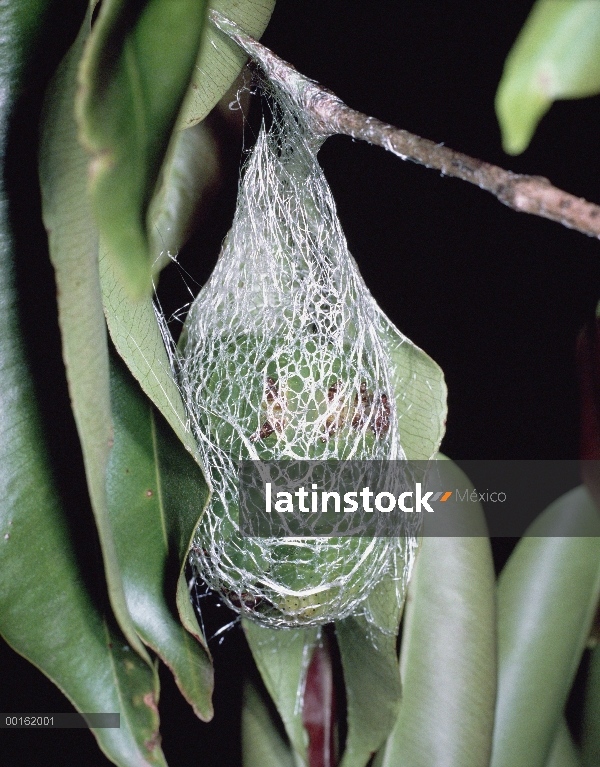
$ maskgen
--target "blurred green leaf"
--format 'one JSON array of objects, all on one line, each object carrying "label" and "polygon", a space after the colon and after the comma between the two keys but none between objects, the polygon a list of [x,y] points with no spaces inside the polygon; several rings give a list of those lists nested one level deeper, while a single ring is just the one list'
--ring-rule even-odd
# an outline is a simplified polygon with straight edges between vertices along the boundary
[{"label": "blurred green leaf", "polygon": [[183,572],[190,540],[207,495],[207,487],[200,469],[143,393],[118,356],[114,352],[111,358],[111,391],[115,435],[110,458],[107,483],[110,514],[128,605],[138,634],[161,658],[172,671],[179,688],[198,716],[206,721],[212,717],[211,695],[213,686],[212,668],[207,646],[191,610],[189,617],[192,637],[180,623],[176,604],[177,584],[182,580],[188,604],[190,603]]},{"label": "blurred green leaf", "polygon": [[318,629],[286,629],[279,630],[266,628],[245,620],[243,626],[253,657],[260,672],[266,688],[273,700],[281,717],[291,744],[302,760],[306,761],[307,734],[302,724],[302,707],[303,685],[315,645],[318,640]]},{"label": "blurred green leaf", "polygon": [[[103,584],[102,574],[79,560],[54,481],[36,402],[36,394],[20,335],[19,302],[15,289],[15,241],[10,227],[3,171],[0,186],[0,381],[3,393],[0,403],[0,486],[3,500],[0,506],[0,569],[5,577],[0,579],[0,630],[8,643],[49,677],[81,712],[121,712],[121,729],[96,729],[92,731],[104,753],[115,763],[124,767],[166,764],[159,746],[157,704],[158,690],[156,673],[129,648],[112,619],[105,617],[85,586],[90,576],[96,585]],[[62,12],[57,3],[21,2],[0,5],[0,26],[3,30],[3,55],[0,61],[0,77],[6,86],[0,111],[1,136],[6,137],[10,112],[24,84],[22,70],[42,23],[58,23]],[[31,252],[20,252],[19,258],[33,260]],[[0,150],[4,167],[5,149],[3,137]],[[56,15],[46,16],[48,5]]]},{"label": "blurred green leaf", "polygon": [[447,389],[441,368],[423,351],[397,330],[385,315],[381,313],[388,325],[385,341],[392,360],[392,382],[395,391],[401,443],[409,460],[428,460],[434,456],[439,449],[444,432],[447,414]]},{"label": "blurred green leaf", "polygon": [[[374,765],[378,767],[429,767],[442,764],[448,767],[482,767],[489,764],[493,728],[496,685],[496,628],[494,567],[482,509],[479,503],[461,502],[451,497],[453,518],[470,532],[470,537],[423,538],[410,586],[403,629],[400,661],[402,688],[400,712],[392,734],[377,756]],[[465,475],[452,464],[444,469],[447,478],[455,471],[457,487],[465,484]],[[473,532],[479,528],[482,537],[473,537]]]},{"label": "blurred green leaf", "polygon": [[[176,94],[182,95],[188,80],[182,75],[193,66],[187,59],[194,35],[199,35],[205,14],[205,0],[152,0],[138,5],[122,0],[104,0],[81,68],[78,107],[80,137],[97,156],[92,162],[92,205],[99,228],[100,273],[105,315],[113,342],[132,373],[192,454],[197,455],[197,448],[187,424],[187,419],[150,296],[150,268],[164,250],[176,249],[188,231],[191,203],[199,194],[202,181],[194,176],[197,167],[183,169],[198,146],[195,135],[176,137],[167,154],[167,146],[178,104]],[[133,272],[146,275],[136,284],[145,294],[141,297],[125,272],[133,264]],[[157,178],[160,182],[150,211],[146,211]],[[146,214],[149,214],[150,242],[146,233]],[[128,242],[130,236],[138,243],[132,248]],[[171,62],[163,68],[165,56]],[[118,195],[110,191],[118,187]]]},{"label": "blurred green leaf", "polygon": [[[191,83],[178,119],[178,128],[187,128],[203,120],[231,86],[247,60],[246,56],[239,46],[209,23],[203,33],[203,40]],[[247,33],[256,39],[260,39],[269,21],[275,5],[275,0],[209,0],[209,8],[217,11],[238,25]]]},{"label": "blurred green leaf", "polygon": [[113,437],[110,400],[107,342],[98,271],[98,238],[86,197],[86,174],[87,158],[78,143],[73,109],[76,90],[76,74],[83,47],[90,31],[90,8],[76,41],[61,64],[46,93],[46,108],[40,151],[40,175],[44,224],[48,232],[50,255],[55,270],[63,353],[72,405],[83,453],[89,492],[100,538],[111,604],[118,622],[132,647],[150,664],[150,659],[133,626],[127,607],[108,512],[106,493],[106,470]]},{"label": "blurred green leaf", "polygon": [[[545,767],[581,767],[582,763],[577,748],[574,743],[566,721],[563,716],[559,723],[558,728],[550,754]],[[596,761],[593,765],[597,765]]]},{"label": "blurred green leaf", "polygon": [[80,69],[77,109],[81,140],[93,156],[89,166],[89,188],[92,207],[107,256],[117,271],[120,281],[134,300],[149,295],[152,289],[150,247],[147,228],[148,207],[167,149],[176,118],[191,77],[198,52],[206,15],[207,0],[146,0],[140,3],[129,0],[103,0]]},{"label": "blurred green leaf", "polygon": [[500,575],[498,587],[499,674],[492,765],[496,767],[541,767],[546,763],[589,632],[600,594],[600,522],[596,508],[587,490],[581,487],[566,494],[553,503],[527,530]]},{"label": "blurred green leaf", "polygon": [[518,155],[527,148],[539,122],[554,100],[585,97],[600,93],[600,3],[596,0],[537,0],[507,58],[496,96],[496,111],[500,124],[505,152]]},{"label": "blurred green leaf", "polygon": [[297,764],[291,751],[283,736],[279,731],[274,721],[268,705],[256,687],[248,681],[244,688],[242,710],[242,759],[243,767],[293,767]]}]

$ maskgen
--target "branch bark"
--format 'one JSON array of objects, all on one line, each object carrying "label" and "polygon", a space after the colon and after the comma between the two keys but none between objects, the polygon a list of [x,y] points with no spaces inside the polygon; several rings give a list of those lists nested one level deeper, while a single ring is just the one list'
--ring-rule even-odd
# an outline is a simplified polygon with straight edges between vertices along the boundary
[{"label": "branch bark", "polygon": [[341,134],[379,146],[402,158],[438,170],[444,175],[455,177],[470,182],[491,193],[510,208],[549,219],[590,236],[600,238],[600,206],[557,188],[545,177],[517,174],[486,162],[471,157],[351,109],[333,93],[314,81],[301,74],[291,65],[283,60],[216,11],[211,11],[211,20],[221,31],[235,41],[264,71],[269,78],[277,81],[298,103],[311,120],[313,129],[324,137]]}]

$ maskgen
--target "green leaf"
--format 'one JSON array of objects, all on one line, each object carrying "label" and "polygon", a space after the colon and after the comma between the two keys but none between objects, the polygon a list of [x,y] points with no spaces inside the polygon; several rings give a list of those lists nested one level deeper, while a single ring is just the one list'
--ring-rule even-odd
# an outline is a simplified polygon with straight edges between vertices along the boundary
[{"label": "green leaf", "polygon": [[504,150],[510,154],[519,154],[527,148],[539,122],[554,100],[585,97],[600,93],[600,4],[595,0],[537,0],[507,59],[496,97],[496,110],[502,132]]},{"label": "green leaf", "polygon": [[[485,522],[480,504],[450,500],[454,517],[472,532],[480,527],[482,537],[446,538],[424,537],[410,585],[403,631],[400,662],[403,699],[393,733],[375,760],[376,767],[428,767],[440,764],[450,767],[471,767],[488,765],[491,749],[496,683],[496,647],[495,580],[489,540],[485,535]],[[455,471],[457,487],[465,483],[464,474],[453,464],[443,470],[447,478]]]},{"label": "green leaf", "polygon": [[[80,712],[121,712],[121,729],[92,730],[101,748],[110,759],[121,766],[165,764],[159,745],[157,712],[158,686],[155,672],[131,650],[117,628],[99,610],[86,590],[72,538],[54,486],[35,403],[35,394],[19,341],[13,279],[9,261],[10,241],[5,220],[2,224],[4,246],[0,258],[1,305],[0,321],[3,331],[0,349],[3,361],[0,378],[4,393],[0,406],[1,461],[0,484],[3,500],[0,506],[0,569],[6,577],[0,579],[0,632],[12,647],[35,665],[55,683]],[[94,572],[91,576],[96,582],[103,583],[102,573]]]},{"label": "green leaf", "polygon": [[150,659],[133,626],[128,612],[108,514],[106,491],[106,471],[112,440],[112,433],[106,329],[102,306],[98,269],[98,240],[85,193],[87,159],[77,141],[73,107],[76,90],[76,72],[85,41],[89,35],[91,14],[89,10],[78,37],[62,63],[48,89],[40,153],[40,171],[43,217],[48,234],[51,259],[55,270],[63,353],[72,405],[82,448],[90,497],[100,538],[111,605],[120,626],[132,647],[150,664]]},{"label": "green leaf", "polygon": [[[0,399],[0,490],[3,498],[0,508],[0,590],[0,630],[8,643],[49,677],[81,712],[121,712],[121,729],[96,729],[92,731],[104,753],[115,763],[124,767],[165,764],[158,742],[157,677],[144,661],[130,650],[118,629],[104,616],[86,589],[84,577],[92,577],[97,585],[103,583],[102,573],[82,571],[54,481],[36,402],[36,392],[26,360],[27,354],[20,337],[19,301],[15,288],[14,264],[17,244],[10,226],[3,171],[0,188],[0,379],[3,395]],[[27,57],[43,22],[59,23],[61,10],[56,5],[42,2],[21,2],[0,5],[0,25],[3,30],[4,55],[0,61],[0,75],[5,88],[0,114],[1,136],[6,137],[10,112],[24,84],[23,72]],[[35,255],[23,247],[18,258],[35,263]],[[45,16],[48,5],[59,14],[53,17]],[[0,151],[4,168],[5,149],[3,137]]]},{"label": "green leaf", "polygon": [[600,645],[591,652],[588,668],[585,691],[581,741],[582,749],[582,762],[585,767],[596,767],[600,762]]},{"label": "green leaf", "polygon": [[92,207],[108,257],[118,272],[119,279],[134,300],[150,294],[152,289],[150,247],[147,228],[148,208],[181,103],[190,80],[198,52],[207,9],[207,0],[147,0],[141,3],[122,0],[103,0],[80,70],[77,110],[81,140],[93,155],[89,168],[89,185]]},{"label": "green leaf", "polygon": [[[100,241],[100,277],[105,316],[112,342],[143,390],[171,426],[187,450],[199,461],[197,446],[190,429],[187,416],[177,383],[174,378],[171,364],[152,299],[146,296],[137,301],[132,299],[112,261],[103,240]],[[202,188],[202,180],[195,177],[196,164],[191,162],[191,155],[204,140],[201,133],[195,134],[199,128],[179,134],[172,145],[161,175],[161,184],[152,203],[150,212],[153,222],[152,250],[156,272],[165,264],[164,251],[175,250],[182,244],[189,227],[191,211]]]},{"label": "green leaf", "polygon": [[[146,393],[172,426],[185,446],[198,460],[196,444],[191,434],[184,407],[177,385],[172,376],[170,364],[152,302],[148,296],[135,301],[114,261],[109,240],[101,236],[100,253],[101,281],[105,313],[113,343]],[[149,209],[151,259],[156,273],[166,264],[169,252],[176,252],[189,233],[190,219],[195,202],[210,183],[215,161],[206,131],[201,128],[197,131],[182,131],[174,137],[162,169],[157,190]],[[242,59],[233,67],[232,61],[239,59],[239,47],[221,35],[217,46],[222,52],[214,60],[209,56],[202,76],[196,74],[192,87],[194,93],[206,92],[203,103],[214,97],[215,103],[230,85],[242,63]],[[238,10],[250,25],[259,24],[261,28],[253,27],[258,35],[267,23],[272,7],[270,0],[263,0],[252,9],[253,3],[221,3],[222,8],[234,16]],[[221,34],[214,29],[207,38]],[[200,159],[204,164],[200,172]]]},{"label": "green leaf", "polygon": [[219,174],[219,149],[216,138],[207,124],[203,123],[178,133],[174,136],[161,172],[158,188],[150,206],[148,219],[151,223],[149,236],[151,245],[152,270],[155,275],[169,263],[186,241],[192,230],[199,211],[217,187]]},{"label": "green leaf", "polygon": [[532,524],[515,549],[499,578],[498,591],[499,675],[492,766],[497,767],[542,767],[546,762],[589,632],[600,594],[600,522],[596,508],[587,490],[581,486],[559,498]]},{"label": "green leaf", "polygon": [[[197,446],[190,430],[185,409],[177,384],[174,379],[168,354],[161,333],[152,301],[149,297],[133,302],[125,289],[119,283],[113,267],[107,258],[101,258],[100,270],[104,307],[111,338],[115,347],[133,375],[141,385],[142,389],[170,425],[185,448],[201,467]],[[190,601],[185,582],[180,578],[177,585],[176,601],[180,619],[185,629],[201,641],[201,637]],[[204,506],[199,499],[196,511],[199,519],[209,498],[204,493],[205,482],[201,495],[204,500]],[[203,717],[209,715],[209,708],[199,707]],[[184,557],[180,554],[179,562],[187,558],[187,551]],[[185,544],[191,543],[188,536]]]},{"label": "green leaf", "polygon": [[[246,56],[239,46],[218,30],[212,24],[208,24],[204,30],[202,44],[190,86],[178,119],[178,128],[187,128],[203,120],[231,86],[247,60]],[[209,0],[210,9],[215,10],[234,22],[255,39],[260,39],[269,21],[275,5],[275,0]]]},{"label": "green leaf", "polygon": [[399,332],[385,315],[381,312],[388,325],[385,341],[392,361],[392,383],[394,387],[397,412],[398,413],[401,443],[409,460],[429,460],[437,453],[444,433],[447,414],[447,389],[442,370],[428,355]]},{"label": "green leaf", "polygon": [[395,630],[385,633],[367,622],[362,616],[352,617],[336,622],[336,634],[341,656],[346,693],[347,738],[340,767],[365,767],[374,753],[380,748],[392,730],[398,715],[401,695],[400,677],[396,652],[396,642],[399,620],[398,610]]},{"label": "green leaf", "polygon": [[274,722],[267,703],[256,687],[248,681],[244,688],[242,710],[242,759],[243,767],[295,767],[296,763],[288,745]]},{"label": "green leaf", "polygon": [[200,469],[186,452],[170,428],[156,412],[118,356],[114,352],[111,359],[111,390],[115,432],[107,479],[110,514],[128,605],[137,631],[146,644],[155,651],[172,671],[179,688],[200,718],[207,721],[212,717],[211,695],[213,686],[213,674],[207,646],[191,610],[187,616],[190,633],[181,625],[176,604],[177,586],[181,580],[189,604],[183,569],[191,537],[207,495],[207,487]]},{"label": "green leaf", "polygon": [[105,314],[111,338],[117,350],[146,394],[169,423],[188,451],[199,461],[197,447],[189,426],[185,408],[177,384],[174,379],[168,354],[163,340],[152,300],[148,296],[134,303],[118,279],[110,259],[103,255],[104,249],[100,243],[100,275]]},{"label": "green leaf", "polygon": [[545,767],[581,767],[582,763],[577,748],[574,743],[566,721],[563,716],[559,723],[558,728],[548,760]]},{"label": "green leaf", "polygon": [[243,624],[248,643],[267,690],[272,698],[281,717],[291,744],[302,760],[306,761],[307,734],[302,723],[302,707],[303,685],[310,660],[318,638],[318,629],[285,629],[279,630],[262,627],[244,619]]},{"label": "green leaf", "polygon": [[[104,0],[81,68],[78,110],[80,137],[98,155],[92,162],[92,204],[100,234],[100,275],[105,315],[113,343],[146,393],[169,422],[187,449],[196,456],[198,450],[187,424],[187,418],[148,291],[152,261],[157,271],[164,265],[160,253],[178,248],[189,229],[191,211],[203,184],[195,175],[196,168],[183,170],[198,145],[198,134],[175,138],[166,156],[167,145],[178,103],[176,96],[188,82],[182,75],[186,67],[185,54],[205,15],[204,0],[151,0],[135,7],[120,0]],[[147,210],[161,164],[166,159],[151,209]],[[145,230],[147,213],[150,221],[150,241]],[[141,77],[139,94],[134,88],[136,76]],[[128,238],[133,237],[138,245],[130,247]],[[133,280],[145,295],[131,285]],[[163,67],[165,56],[170,62]]]}]

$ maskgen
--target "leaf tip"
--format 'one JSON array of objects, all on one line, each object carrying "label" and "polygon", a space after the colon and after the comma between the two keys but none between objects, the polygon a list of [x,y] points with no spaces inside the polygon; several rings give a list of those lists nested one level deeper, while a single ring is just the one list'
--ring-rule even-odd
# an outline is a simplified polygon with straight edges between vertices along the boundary
[{"label": "leaf tip", "polygon": [[538,89],[533,88],[530,83],[517,83],[511,78],[504,75],[499,85],[495,101],[495,109],[501,132],[503,149],[507,154],[514,155],[520,154],[527,149],[540,122],[552,104],[552,99]]}]

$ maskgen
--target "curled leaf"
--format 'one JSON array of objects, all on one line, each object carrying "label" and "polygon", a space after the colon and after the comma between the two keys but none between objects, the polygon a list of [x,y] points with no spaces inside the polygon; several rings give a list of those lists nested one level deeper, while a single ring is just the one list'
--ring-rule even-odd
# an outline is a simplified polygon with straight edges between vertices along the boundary
[{"label": "curled leaf", "polygon": [[150,248],[146,220],[148,208],[181,103],[190,79],[199,48],[206,15],[206,0],[147,0],[138,4],[121,0],[103,0],[80,67],[77,114],[81,141],[92,154],[89,170],[89,191],[92,208],[107,255],[116,269],[120,281],[134,300],[149,295],[152,289]]}]

